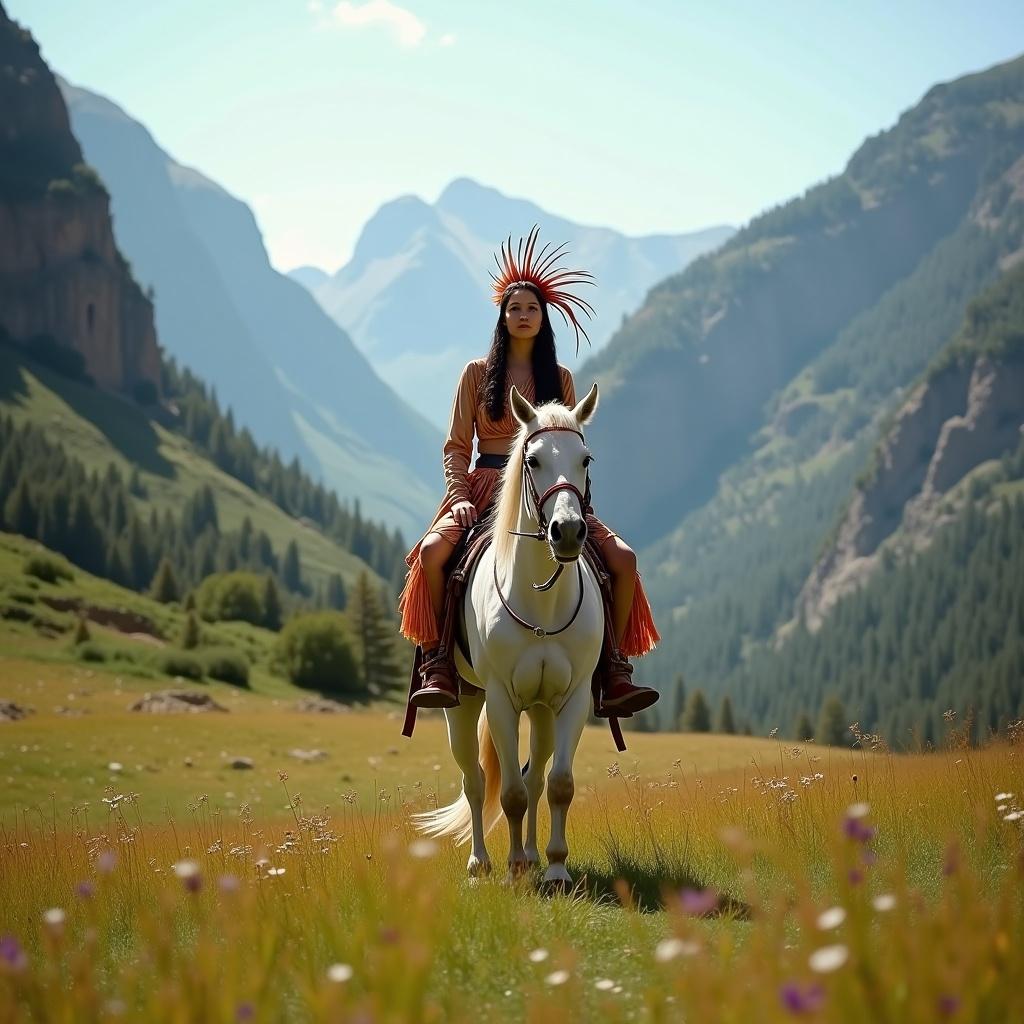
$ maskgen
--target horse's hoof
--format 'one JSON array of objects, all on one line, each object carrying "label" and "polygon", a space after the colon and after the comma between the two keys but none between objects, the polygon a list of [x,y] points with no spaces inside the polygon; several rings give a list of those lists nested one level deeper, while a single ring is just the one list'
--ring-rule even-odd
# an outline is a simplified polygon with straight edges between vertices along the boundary
[{"label": "horse's hoof", "polygon": [[572,878],[563,864],[551,864],[545,873],[543,881],[544,890],[549,893],[566,892],[571,890],[573,886]]},{"label": "horse's hoof", "polygon": [[467,863],[467,871],[470,877],[474,878],[490,876],[492,870],[492,865],[490,859],[484,859],[471,855]]},{"label": "horse's hoof", "polygon": [[528,874],[530,865],[528,861],[524,860],[517,860],[508,862],[507,882],[510,884],[517,882],[523,878]]}]

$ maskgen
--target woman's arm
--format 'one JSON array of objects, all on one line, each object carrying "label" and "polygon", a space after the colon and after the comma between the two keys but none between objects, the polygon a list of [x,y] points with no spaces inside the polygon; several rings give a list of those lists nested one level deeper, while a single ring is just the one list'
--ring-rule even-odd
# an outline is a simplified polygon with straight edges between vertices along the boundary
[{"label": "woman's arm", "polygon": [[443,464],[446,494],[451,502],[470,501],[468,478],[469,467],[472,456],[478,385],[478,368],[474,362],[469,362],[463,370],[453,402],[447,438],[443,450]]}]

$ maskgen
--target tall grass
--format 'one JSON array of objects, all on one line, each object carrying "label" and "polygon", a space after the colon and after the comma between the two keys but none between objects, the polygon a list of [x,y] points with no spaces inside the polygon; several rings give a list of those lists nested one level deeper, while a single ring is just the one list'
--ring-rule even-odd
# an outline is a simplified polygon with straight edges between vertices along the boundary
[{"label": "tall grass", "polygon": [[779,746],[775,762],[702,777],[677,762],[655,777],[630,774],[615,764],[570,820],[570,867],[579,879],[575,892],[547,897],[536,880],[466,879],[463,851],[415,837],[407,819],[430,798],[381,791],[370,808],[352,796],[331,811],[308,809],[280,773],[290,818],[272,826],[256,822],[247,806],[228,819],[201,796],[161,827],[143,826],[139,796],[107,791],[102,821],[81,808],[23,814],[0,833],[0,1021],[303,1021],[581,1020],[708,1021],[1007,1021],[1024,1019],[1024,768],[1024,745],[1002,739],[979,751],[954,742],[940,752],[909,756],[867,751],[852,762],[808,746]]}]

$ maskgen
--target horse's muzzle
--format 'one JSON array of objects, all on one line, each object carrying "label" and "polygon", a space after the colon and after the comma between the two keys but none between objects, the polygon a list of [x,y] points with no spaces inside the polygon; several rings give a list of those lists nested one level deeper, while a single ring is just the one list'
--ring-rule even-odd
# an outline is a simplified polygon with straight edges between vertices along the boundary
[{"label": "horse's muzzle", "polygon": [[558,562],[567,563],[575,561],[580,555],[587,537],[588,528],[585,520],[579,516],[560,520],[553,520],[550,524],[548,530],[548,541],[553,555]]}]

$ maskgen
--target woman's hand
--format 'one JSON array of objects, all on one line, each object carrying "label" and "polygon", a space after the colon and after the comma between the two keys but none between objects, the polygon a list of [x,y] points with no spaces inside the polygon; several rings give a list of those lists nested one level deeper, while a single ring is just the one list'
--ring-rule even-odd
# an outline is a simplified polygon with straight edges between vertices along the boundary
[{"label": "woman's hand", "polygon": [[456,523],[462,527],[467,528],[477,521],[478,515],[475,507],[470,501],[459,501],[452,508],[452,512]]}]

